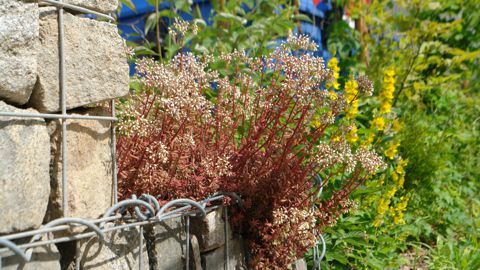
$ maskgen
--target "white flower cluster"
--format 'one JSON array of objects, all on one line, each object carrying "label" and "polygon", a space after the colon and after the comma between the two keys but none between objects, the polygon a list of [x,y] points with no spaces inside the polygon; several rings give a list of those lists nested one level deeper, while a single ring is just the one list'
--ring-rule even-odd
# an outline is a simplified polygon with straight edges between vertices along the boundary
[{"label": "white flower cluster", "polygon": [[360,148],[354,154],[352,151],[348,143],[343,139],[338,140],[340,141],[328,144],[323,142],[317,146],[317,152],[315,157],[316,163],[324,169],[329,168],[335,165],[340,164],[345,165],[345,173],[352,173],[358,164],[368,174],[372,174],[384,168],[385,164],[379,155],[377,155],[374,151],[364,148]]},{"label": "white flower cluster", "polygon": [[172,39],[176,40],[181,37],[185,37],[190,31],[192,35],[196,35],[198,32],[198,27],[195,23],[191,23],[187,21],[185,21],[181,19],[175,18],[173,25],[169,27],[168,32]]},{"label": "white flower cluster", "polygon": [[157,96],[158,102],[158,106],[177,120],[181,121],[189,117],[193,113],[196,115],[201,114],[203,119],[210,119],[212,104],[207,100],[201,91],[206,88],[210,87],[210,82],[216,80],[211,73],[206,73],[204,65],[195,58],[191,53],[186,54],[179,54],[168,64],[157,63],[150,59],[143,59],[138,61],[137,70],[141,82],[147,89],[147,91],[154,92]]},{"label": "white flower cluster", "polygon": [[286,43],[283,43],[282,46],[285,49],[299,50],[312,51],[317,51],[318,49],[318,45],[314,42],[306,35],[299,34],[301,35],[290,35],[287,39]]},{"label": "white flower cluster", "polygon": [[[273,245],[282,245],[285,241],[289,241],[292,236],[297,240],[303,242],[298,244],[306,247],[310,247],[314,245],[316,240],[315,236],[313,232],[316,225],[316,219],[314,213],[306,209],[292,208],[280,207],[273,212],[273,228],[277,227],[281,229],[279,236],[274,240]],[[298,235],[302,236],[299,240]],[[294,233],[298,236],[293,236]]]},{"label": "white flower cluster", "polygon": [[382,170],[386,168],[386,164],[385,163],[379,155],[378,155],[372,150],[366,148],[362,148],[356,151],[356,160],[360,163],[362,167],[368,174],[372,174],[378,171],[378,170]]},{"label": "white flower cluster", "polygon": [[209,177],[216,178],[233,175],[232,170],[232,166],[227,156],[223,155],[224,156],[216,157],[217,158],[206,157],[202,158],[202,160],[200,164],[203,169],[205,170],[205,174]]}]

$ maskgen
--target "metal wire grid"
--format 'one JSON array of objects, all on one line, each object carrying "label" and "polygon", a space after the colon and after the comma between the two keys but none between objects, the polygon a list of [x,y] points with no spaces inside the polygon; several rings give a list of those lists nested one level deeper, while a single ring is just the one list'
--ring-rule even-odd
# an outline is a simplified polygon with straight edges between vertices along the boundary
[{"label": "metal wire grid", "polygon": [[[61,101],[61,114],[28,113],[8,112],[0,112],[0,117],[11,117],[57,119],[61,120],[62,128],[62,204],[63,216],[68,216],[68,193],[67,186],[68,182],[67,165],[68,153],[67,136],[67,119],[73,119],[107,121],[111,121],[111,142],[112,174],[114,189],[114,205],[105,212],[102,218],[91,220],[74,217],[67,217],[56,219],[35,230],[12,234],[0,237],[0,253],[0,270],[2,269],[2,255],[8,254],[12,252],[28,263],[32,258],[33,250],[36,247],[93,237],[97,236],[101,242],[105,239],[105,233],[132,227],[139,227],[139,269],[143,270],[144,261],[141,255],[143,251],[143,226],[156,223],[176,217],[185,217],[186,243],[186,252],[185,257],[186,269],[189,269],[190,245],[190,216],[200,213],[204,215],[218,207],[206,207],[208,203],[215,201],[222,201],[225,196],[232,197],[237,203],[241,204],[241,198],[234,193],[219,193],[198,202],[187,199],[179,199],[171,201],[160,207],[155,197],[147,194],[118,202],[118,188],[116,160],[116,137],[115,123],[117,119],[115,115],[115,100],[111,99],[111,116],[93,116],[71,115],[67,114],[66,105],[66,94],[67,90],[65,82],[66,76],[64,42],[64,8],[86,14],[92,14],[110,21],[116,21],[112,16],[74,5],[65,3],[61,0],[39,0],[39,2],[57,7],[58,12],[59,62],[60,69],[59,78]],[[90,231],[52,239],[42,240],[42,236],[69,229],[73,226],[80,226],[87,227]],[[322,244],[322,252],[319,254],[318,245],[314,247],[313,253],[314,261],[314,269],[320,269],[320,262],[324,257],[326,249],[324,238],[320,234],[320,240]],[[225,236],[224,261],[224,269],[229,270],[229,257],[228,222],[225,222],[224,232]],[[28,237],[32,239],[27,243],[17,245],[12,241]],[[224,220],[228,220],[228,209],[224,205]],[[135,215],[131,215],[125,210],[133,206]],[[112,227],[105,227],[107,222],[118,222]],[[80,264],[77,260],[76,267],[80,270]],[[168,212],[165,211],[174,207],[178,207]],[[321,196],[321,188],[317,196]],[[139,208],[144,206],[144,212]],[[118,223],[121,219],[122,223]]]},{"label": "metal wire grid", "polygon": [[[0,262],[0,270],[2,266],[2,257],[6,255],[10,256],[12,252],[27,262],[31,261],[35,246],[36,247],[93,237],[98,237],[101,242],[105,239],[105,233],[132,227],[139,227],[139,254],[143,254],[143,226],[156,223],[176,217],[185,217],[186,221],[186,269],[189,269],[190,235],[190,215],[204,214],[219,207],[207,207],[208,202],[223,201],[224,196],[229,196],[240,203],[240,198],[234,194],[216,194],[199,202],[187,199],[179,199],[171,201],[161,207],[155,197],[145,194],[138,198],[134,196],[130,199],[118,202],[118,188],[117,181],[115,123],[117,119],[115,115],[115,100],[111,100],[112,113],[110,117],[104,116],[84,116],[67,114],[66,105],[66,94],[67,90],[65,82],[66,76],[64,41],[64,8],[86,14],[92,14],[110,21],[115,20],[112,16],[74,5],[65,3],[61,0],[39,0],[39,2],[57,7],[58,12],[59,64],[60,68],[59,75],[59,82],[61,105],[61,114],[28,113],[8,112],[0,112],[0,117],[40,118],[61,120],[62,128],[62,208],[64,218],[56,219],[42,226],[38,229],[24,232],[16,233],[0,237]],[[114,189],[114,205],[105,212],[102,218],[91,220],[74,217],[68,217],[68,173],[67,162],[68,158],[67,131],[67,119],[75,119],[105,121],[111,121],[111,144],[112,174]],[[82,226],[90,229],[85,232],[62,237],[54,237],[44,240],[42,236],[61,231],[69,230],[73,226]],[[225,248],[225,269],[228,269],[228,239]],[[14,240],[22,239],[32,237],[28,243],[16,244]],[[139,255],[139,264],[138,269],[143,270],[143,257]],[[133,208],[135,215],[130,215],[126,208]],[[115,222],[112,227],[106,227],[107,222]],[[227,222],[225,222],[225,239],[227,239]],[[76,267],[80,270],[80,264],[77,260]]]},{"label": "metal wire grid", "polygon": [[[321,270],[321,266],[320,264],[324,257],[326,252],[326,245],[325,240],[322,234],[320,234],[315,228],[314,230],[314,235],[318,235],[320,239],[318,241],[318,238],[315,245],[313,248],[313,270],[317,269]],[[317,194],[312,195],[312,201],[319,198],[323,192],[323,181],[320,175],[316,174],[313,178],[314,178],[315,182],[316,185],[320,186],[320,188]],[[322,246],[322,251],[320,254],[319,250],[319,247],[318,247],[321,242]],[[312,205],[311,211],[315,213],[315,207],[316,206]]]}]

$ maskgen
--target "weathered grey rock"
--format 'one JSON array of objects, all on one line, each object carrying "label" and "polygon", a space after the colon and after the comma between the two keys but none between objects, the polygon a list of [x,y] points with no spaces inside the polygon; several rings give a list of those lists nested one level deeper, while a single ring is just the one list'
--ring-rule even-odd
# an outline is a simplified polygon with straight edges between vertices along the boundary
[{"label": "weathered grey rock", "polygon": [[[131,227],[126,229],[107,232],[105,236],[105,241],[103,244],[99,244],[98,238],[93,238],[80,241],[80,268],[86,270],[90,269],[101,270],[110,270],[112,269],[121,270],[140,269],[140,263],[142,263],[144,269],[149,269],[148,264],[148,258],[147,251],[144,240],[142,250],[140,250],[140,237],[141,237],[139,228]],[[107,224],[106,228],[113,226],[113,224]]]},{"label": "weathered grey rock", "polygon": [[118,0],[64,0],[63,2],[94,10],[104,13],[108,13],[112,12],[116,10],[118,6]]},{"label": "weathered grey rock", "polygon": [[[2,258],[2,266],[1,264],[3,270],[19,270],[17,269],[26,270],[61,270],[60,261],[60,255],[55,245],[51,244],[46,246],[36,247],[33,252],[31,261],[25,262],[21,257],[13,255],[6,256]],[[29,239],[20,242],[23,243],[27,242]]]},{"label": "weathered grey rock", "polygon": [[[198,239],[201,252],[206,252],[214,249],[224,245],[225,241],[225,229],[224,212],[224,208],[219,208],[209,213],[204,217],[192,217],[191,224],[191,231]],[[227,233],[230,239],[232,237],[232,233],[230,227],[227,221]]]},{"label": "weathered grey rock", "polygon": [[[80,120],[76,119],[67,121],[67,168],[68,216],[88,218],[96,218],[102,215],[112,205],[113,199],[112,160],[110,142],[110,122],[94,120]],[[62,210],[62,129],[60,121],[54,120],[48,123],[48,129],[51,136],[52,158],[52,176],[51,183],[52,189],[47,220],[63,217]],[[92,109],[79,109],[70,113],[74,115],[107,116],[108,112],[100,107]]]},{"label": "weathered grey rock", "polygon": [[201,256],[200,252],[198,239],[197,239],[195,235],[191,235],[190,242],[190,246],[191,250],[190,255],[190,267],[188,267],[192,270],[202,270],[201,260]]},{"label": "weathered grey rock", "polygon": [[185,227],[183,223],[183,218],[177,217],[178,218],[169,219],[160,223],[155,225],[154,229],[155,233],[155,248],[157,259],[157,269],[180,270],[185,269],[185,261],[186,239]]},{"label": "weathered grey rock", "polygon": [[[239,238],[235,238],[228,241],[228,269],[237,270],[247,270],[248,268],[246,262],[244,245],[243,241]],[[207,253],[202,254],[202,259],[203,269],[207,270],[223,270],[225,261],[225,245]]]},{"label": "weathered grey rock", "polygon": [[[49,170],[50,156],[49,137],[44,119],[0,117],[0,230],[0,234],[40,227],[47,208],[50,189]],[[34,113],[34,110],[22,110],[8,105],[0,100],[0,112],[23,112]]]},{"label": "weathered grey rock", "polygon": [[289,269],[304,270],[308,270],[308,269],[305,259],[302,258],[297,260],[293,263],[292,264],[289,268]]},{"label": "weathered grey rock", "polygon": [[37,71],[36,53],[35,50],[39,31],[38,14],[38,4],[36,3],[17,0],[0,0],[0,99],[19,106],[28,102],[36,81]]},{"label": "weathered grey rock", "polygon": [[[66,13],[64,17],[65,31],[64,43],[66,67],[66,107],[70,109],[110,99],[127,95],[129,91],[129,69],[125,52],[125,43],[118,33],[117,27],[113,24],[79,17]],[[40,8],[40,28],[38,52],[38,62],[42,63],[38,68],[38,81],[33,91],[30,105],[42,112],[56,112],[61,110],[60,103],[59,76],[58,27],[56,9],[48,8]]]}]

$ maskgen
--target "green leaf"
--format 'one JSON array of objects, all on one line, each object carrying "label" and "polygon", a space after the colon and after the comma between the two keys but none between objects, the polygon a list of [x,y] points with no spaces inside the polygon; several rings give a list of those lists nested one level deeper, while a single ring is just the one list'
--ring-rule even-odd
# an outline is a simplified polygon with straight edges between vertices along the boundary
[{"label": "green leaf", "polygon": [[247,23],[247,20],[243,18],[230,13],[225,12],[221,12],[214,18],[220,21],[235,22],[243,25]]},{"label": "green leaf", "polygon": [[131,1],[133,0],[121,0],[121,3],[129,8],[135,12],[137,11],[136,8],[135,4]]},{"label": "green leaf", "polygon": [[306,22],[313,23],[313,22],[310,17],[304,14],[297,14],[292,16],[292,20],[304,21]]},{"label": "green leaf", "polygon": [[157,17],[155,13],[151,13],[147,18],[145,22],[144,32],[147,34],[150,30],[155,28],[158,22]]}]

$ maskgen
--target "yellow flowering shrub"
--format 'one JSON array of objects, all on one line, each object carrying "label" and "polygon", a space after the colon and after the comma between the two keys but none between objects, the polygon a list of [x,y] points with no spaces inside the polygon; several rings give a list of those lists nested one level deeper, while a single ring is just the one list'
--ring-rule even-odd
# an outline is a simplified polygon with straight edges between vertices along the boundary
[{"label": "yellow flowering shrub", "polygon": [[338,81],[340,74],[340,68],[338,64],[338,59],[335,57],[333,57],[328,63],[327,67],[333,72],[333,79],[331,82],[327,83],[327,88],[333,88],[337,91],[340,87],[340,85]]},{"label": "yellow flowering shrub", "polygon": [[381,92],[380,95],[381,106],[380,107],[380,112],[384,114],[389,113],[391,112],[392,104],[393,98],[394,100],[395,82],[395,71],[392,67],[385,69],[384,74],[383,87]]},{"label": "yellow flowering shrub", "polygon": [[356,142],[358,139],[358,135],[357,133],[358,129],[356,125],[352,125],[354,126],[351,126],[347,134],[347,141],[352,144]]},{"label": "yellow flowering shrub", "polygon": [[397,148],[399,147],[400,143],[396,142],[397,143],[391,143],[389,147],[384,151],[385,156],[392,160],[394,159],[397,153]]},{"label": "yellow flowering shrub", "polygon": [[373,119],[371,124],[376,130],[380,131],[384,130],[385,126],[385,118],[380,116]]},{"label": "yellow flowering shrub", "polygon": [[[401,122],[396,118],[392,108],[395,92],[396,74],[394,68],[390,67],[385,70],[381,89],[376,97],[378,106],[367,106],[363,109],[359,111],[359,94],[365,87],[365,81],[360,78],[354,79],[351,76],[345,83],[344,88],[345,98],[347,105],[345,108],[345,117],[347,121],[352,121],[358,116],[362,117],[370,115],[370,121],[365,126],[354,124],[350,126],[346,135],[346,140],[352,145],[358,145],[364,147],[379,149],[384,155],[384,159],[389,161],[389,168],[384,174],[372,178],[365,184],[368,186],[379,188],[380,192],[369,194],[367,198],[362,199],[366,208],[370,208],[372,204],[376,206],[376,210],[373,226],[378,227],[382,225],[392,224],[397,225],[404,224],[404,212],[408,204],[408,198],[403,188],[405,180],[405,168],[408,162],[398,155],[398,149],[402,144],[395,135],[401,130]],[[339,61],[335,60],[329,67],[337,66]],[[336,136],[331,136],[333,141],[338,140]],[[329,95],[337,95],[332,90]]]},{"label": "yellow flowering shrub", "polygon": [[404,217],[404,213],[407,207],[409,199],[410,198],[406,196],[402,196],[399,198],[399,202],[393,207],[390,207],[390,212],[393,218],[394,225],[405,224]]}]

